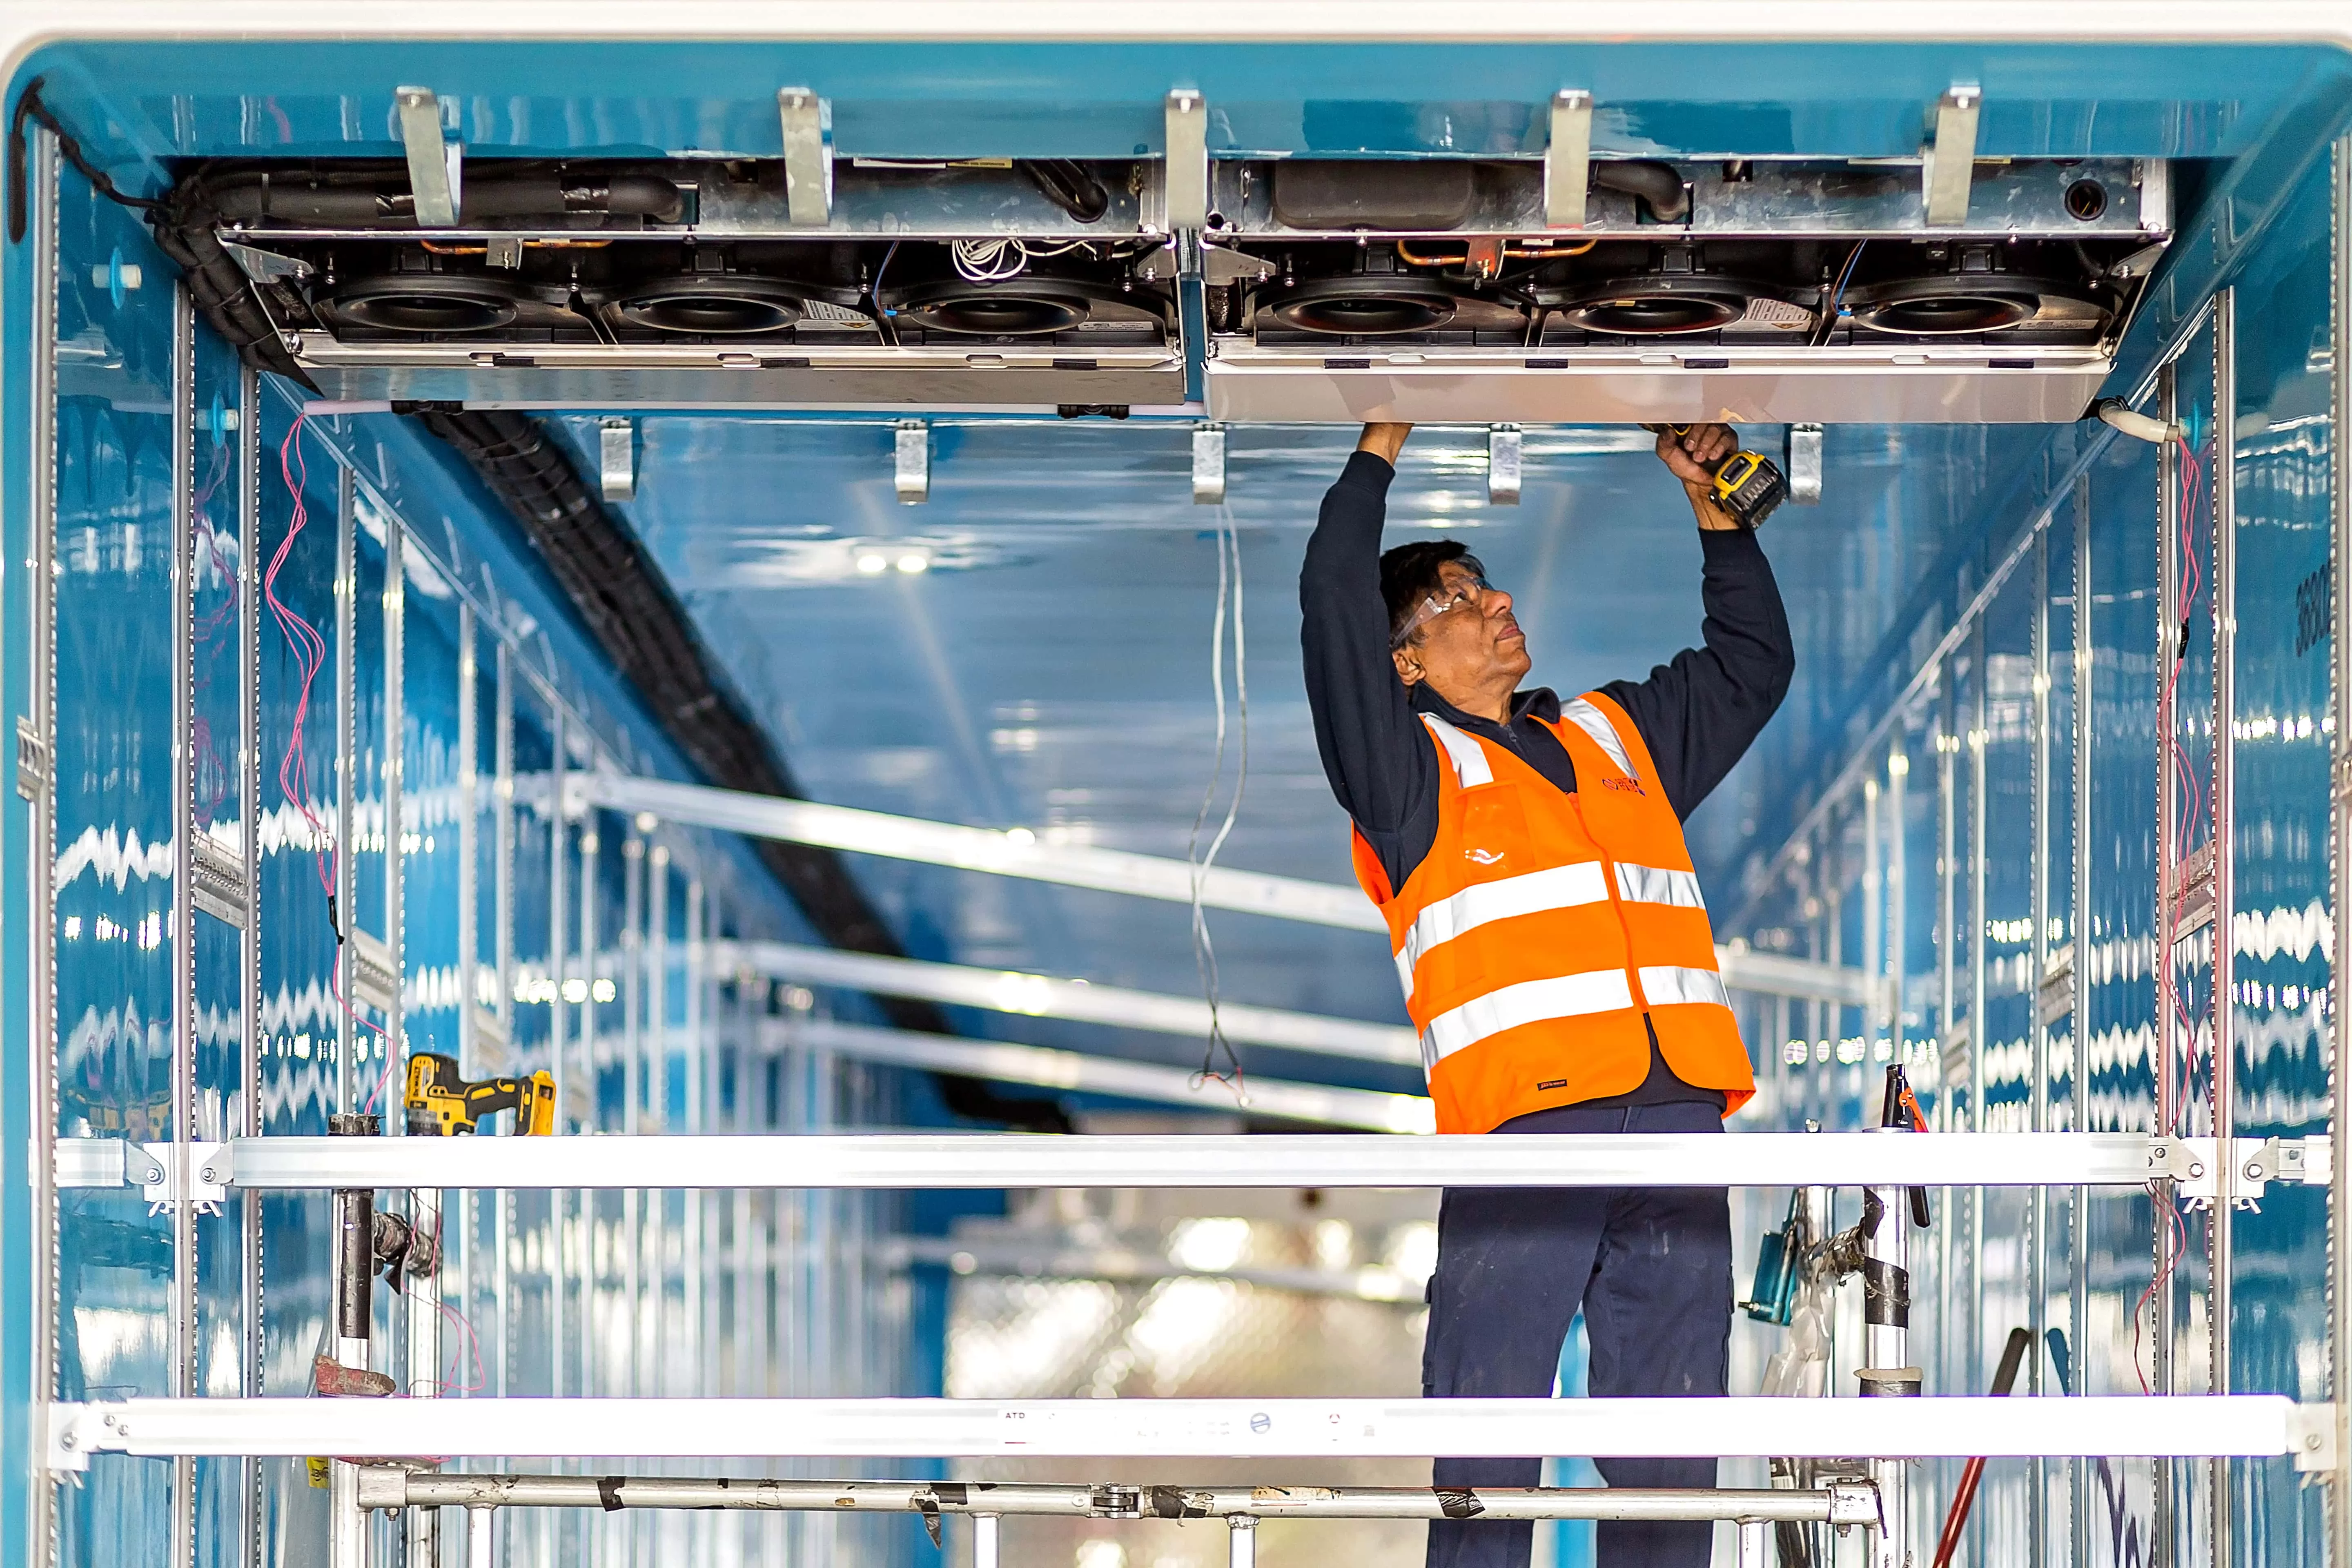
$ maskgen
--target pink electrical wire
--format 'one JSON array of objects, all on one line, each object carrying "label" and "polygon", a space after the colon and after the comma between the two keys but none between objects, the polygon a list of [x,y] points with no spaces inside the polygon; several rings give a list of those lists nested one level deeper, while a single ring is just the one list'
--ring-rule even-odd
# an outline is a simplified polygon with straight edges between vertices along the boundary
[{"label": "pink electrical wire", "polygon": [[288,529],[263,577],[264,601],[287,638],[300,676],[290,736],[278,773],[281,795],[301,815],[312,839],[319,879],[338,942],[337,958],[330,975],[331,990],[344,1016],[377,1035],[386,1047],[387,1070],[372,1091],[364,1110],[371,1111],[394,1061],[388,1032],[358,1013],[345,993],[341,973],[348,944],[335,911],[335,889],[342,846],[331,839],[311,805],[308,786],[307,720],[313,689],[329,658],[326,640],[314,626],[277,595],[276,584],[294,545],[309,523],[306,502],[307,466],[299,443],[307,414],[298,411],[280,449],[281,474],[289,494],[290,510]]}]

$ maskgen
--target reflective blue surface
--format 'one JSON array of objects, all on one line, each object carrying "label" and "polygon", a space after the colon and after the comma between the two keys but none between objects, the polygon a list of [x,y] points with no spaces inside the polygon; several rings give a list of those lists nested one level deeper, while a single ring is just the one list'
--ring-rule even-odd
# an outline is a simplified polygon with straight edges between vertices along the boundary
[{"label": "reflective blue surface", "polygon": [[[1746,1022],[1770,1089],[1753,1115],[1836,1127],[1874,1121],[1884,1059],[1910,1067],[1940,1128],[2153,1125],[2158,988],[2158,468],[2149,448],[2122,440],[2085,475],[2089,573],[2079,582],[2071,430],[1869,426],[1833,429],[1817,508],[1786,507],[1764,536],[1787,594],[1801,672],[1786,707],[1690,826],[1727,935],[1851,965],[1893,951],[1904,984],[1884,1053],[1856,1010],[1750,1004]],[[1145,424],[940,420],[920,510],[892,499],[888,432],[880,423],[651,414],[641,421],[638,498],[617,510],[661,563],[712,652],[817,799],[1180,856],[1214,750],[1207,685],[1215,559],[1209,531],[1240,531],[1249,649],[1249,784],[1225,863],[1336,882],[1347,879],[1345,828],[1316,760],[1298,675],[1293,576],[1350,435],[1336,429],[1231,432],[1231,503],[1193,506],[1186,429]],[[461,973],[458,587],[481,611],[478,771],[488,780],[502,710],[511,712],[515,800],[511,901],[491,910],[499,808],[487,784],[476,802],[488,1001],[509,1028],[509,1066],[561,1061],[573,1131],[903,1123],[940,1117],[926,1082],[779,1048],[766,986],[702,973],[687,949],[689,880],[699,880],[712,931],[807,937],[740,846],[637,827],[608,813],[562,824],[530,786],[556,759],[554,700],[567,720],[566,764],[687,775],[536,569],[528,544],[458,464],[405,420],[340,420],[305,432],[310,529],[287,552],[276,596],[332,638],[338,474],[363,477],[352,649],[330,647],[291,792],[331,823],[334,695],[348,652],[358,698],[358,896],[337,918],[384,931],[384,763],[402,762],[409,1045],[449,1051],[484,976]],[[803,75],[834,99],[844,153],[1126,153],[1158,145],[1157,100],[1190,76],[1210,97],[1222,151],[1530,153],[1530,106],[1570,76],[1605,104],[1595,145],[1908,155],[1920,108],[1957,74],[1989,88],[1982,152],[2231,156],[2340,112],[2342,61],[2298,50],[428,47],[402,51],[399,70],[452,99],[481,155],[585,149],[773,153],[773,82]],[[246,1018],[230,930],[207,915],[172,930],[170,272],[138,224],[64,183],[58,343],[58,1131],[170,1136],[176,1117],[199,1139],[240,1122]],[[2215,335],[2195,335],[2174,372],[2206,490],[2189,512],[2190,637],[2170,698],[2190,806],[2174,857],[2210,839],[2214,499],[2218,444],[2235,443],[2235,775],[2231,1110],[2241,1133],[2295,1134],[2326,1127],[2329,658],[2325,569],[2334,486],[2324,172],[2304,172],[2238,285],[2235,405],[2214,409]],[[867,1242],[910,1219],[897,1199],[801,1194],[528,1195],[452,1206],[446,1392],[924,1392],[937,1350],[935,1279],[904,1291],[867,1257]],[[1615,430],[1531,430],[1516,510],[1484,502],[1483,432],[1426,428],[1413,437],[1392,499],[1395,537],[1458,533],[1518,598],[1534,680],[1574,690],[1640,672],[1697,633],[1691,523],[1643,437]],[[2146,1194],[1939,1195],[1914,1273],[1931,1394],[1981,1389],[2013,1324],[2066,1330],[2071,1387],[2129,1393],[2156,1373],[2141,1302],[2157,1215]],[[302,151],[390,155],[382,49],[362,46],[53,49],[52,100],[116,166],[169,154]],[[361,1047],[341,1082],[320,837],[279,786],[296,728],[297,668],[273,620],[262,639],[259,1121],[271,1132],[313,1132],[388,1067],[364,1023],[346,1026]],[[1197,983],[1180,908],[863,858],[853,867],[909,951],[1188,993]],[[234,435],[210,411],[239,403],[226,350],[200,331],[190,485],[197,521],[189,739],[197,825],[242,836],[225,770],[236,759],[232,581],[247,551],[277,552],[293,507],[277,460],[289,407],[270,386],[257,539],[238,522]],[[69,1193],[61,1207],[59,1388],[66,1398],[164,1392],[170,1225],[131,1193]],[[2325,1396],[2324,1195],[2277,1188],[2237,1220],[2231,1384]],[[1833,814],[1791,884],[1751,879],[2031,517],[2054,509],[2042,553],[2030,554],[1891,732],[1907,773],[1881,758],[1876,881],[1902,918],[1874,929],[1860,797]],[[1402,1020],[1378,942],[1240,916],[1213,919],[1227,997],[1369,1019]],[[328,1308],[324,1197],[265,1199],[261,1388],[307,1387]],[[100,1457],[60,1497],[66,1561],[94,1565],[164,1556],[170,1467]],[[2158,1529],[2152,1466],[2107,1462],[2042,1471],[2040,1515],[2054,1561],[2078,1512],[2092,1562],[2145,1562]],[[198,1388],[236,1388],[244,1323],[237,1206],[197,1221]],[[2236,1562],[2313,1561],[2319,1505],[2282,1460],[2233,1467]],[[259,1468],[268,1562],[315,1556],[325,1495],[271,1460]],[[2202,1387],[2203,1216],[2181,1213],[2183,1255],[2161,1290],[2179,1325],[2174,1387]],[[2022,1561],[2037,1484],[2022,1464],[1992,1467],[1970,1561]],[[1195,1042],[966,1014],[970,1031],[1190,1064]],[[2212,964],[2200,950],[2175,967],[2189,1018],[2189,1126],[2210,1127]],[[404,579],[403,724],[385,737],[383,536],[412,531]],[[173,943],[193,942],[194,1103],[170,1102]],[[624,1526],[537,1518],[511,1527],[517,1554],[619,1553]],[[2085,695],[2090,712],[2090,877],[2073,907],[2072,726]],[[201,1562],[233,1558],[239,1478],[200,1468]],[[2071,943],[2084,1039],[2063,1013],[2042,1027],[2036,963]],[[1410,1088],[1410,1075],[1260,1050],[1252,1070]],[[2168,1496],[2185,1545],[2208,1506],[2197,1467],[2177,1468]],[[772,1557],[822,1552],[817,1531],[743,1537]],[[694,97],[645,97],[693,48]],[[1921,1470],[1921,1510],[1941,1510],[1956,1466]],[[2073,617],[2088,595],[2088,693],[2078,692]],[[587,468],[594,422],[556,420]],[[656,1325],[691,1326],[696,1353],[671,1353]],[[904,1552],[911,1531],[878,1529],[858,1546]],[[380,1331],[414,1308],[379,1293]],[[682,1268],[691,1236],[721,1271]],[[2151,329],[2202,302],[2168,297]]]}]

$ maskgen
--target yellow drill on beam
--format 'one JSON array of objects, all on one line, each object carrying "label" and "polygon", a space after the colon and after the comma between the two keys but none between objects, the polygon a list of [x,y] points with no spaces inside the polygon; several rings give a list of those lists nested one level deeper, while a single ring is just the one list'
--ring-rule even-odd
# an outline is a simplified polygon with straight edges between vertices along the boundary
[{"label": "yellow drill on beam", "polygon": [[440,1053],[418,1053],[409,1058],[406,1089],[407,1130],[411,1135],[451,1135],[477,1133],[478,1119],[509,1110],[516,1113],[515,1132],[520,1135],[550,1135],[555,1131],[555,1091],[551,1074],[543,1068],[525,1078],[504,1077],[469,1082],[461,1077],[455,1058]]}]

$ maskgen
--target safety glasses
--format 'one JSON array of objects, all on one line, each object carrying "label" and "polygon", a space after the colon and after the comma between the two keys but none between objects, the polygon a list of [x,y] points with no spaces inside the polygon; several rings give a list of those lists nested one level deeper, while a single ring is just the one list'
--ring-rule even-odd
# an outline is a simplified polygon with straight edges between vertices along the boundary
[{"label": "safety glasses", "polygon": [[1494,591],[1493,585],[1482,575],[1474,575],[1459,581],[1449,590],[1426,597],[1391,640],[1392,650],[1402,648],[1414,633],[1430,622],[1465,605],[1475,607],[1481,604],[1486,594]]}]

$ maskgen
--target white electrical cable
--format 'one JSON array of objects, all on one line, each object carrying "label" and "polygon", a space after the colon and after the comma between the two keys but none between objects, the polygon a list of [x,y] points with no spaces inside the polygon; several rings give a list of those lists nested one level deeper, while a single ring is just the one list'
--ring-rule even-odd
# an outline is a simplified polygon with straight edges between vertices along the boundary
[{"label": "white electrical cable", "polygon": [[[1242,1105],[1250,1103],[1237,1055],[1223,1032],[1219,1013],[1219,979],[1215,954],[1202,900],[1202,885],[1235,824],[1246,783],[1248,735],[1243,581],[1237,532],[1228,509],[1221,507],[1215,539],[1218,554],[1218,589],[1213,628],[1211,668],[1215,716],[1215,745],[1213,772],[1188,842],[1187,860],[1192,868],[1192,933],[1197,970],[1210,1011],[1210,1035],[1200,1074],[1201,1080],[1228,1081],[1215,1068],[1220,1049],[1233,1067],[1230,1083]],[[1229,592],[1232,610],[1235,690],[1240,721],[1236,780],[1226,813],[1204,856],[1199,856],[1199,838],[1222,780],[1227,733],[1223,661]]]},{"label": "white electrical cable", "polygon": [[959,275],[968,281],[980,283],[1004,282],[1023,274],[1030,259],[1056,257],[1088,247],[1083,240],[1047,244],[1004,237],[961,239],[951,243],[950,258]]}]

